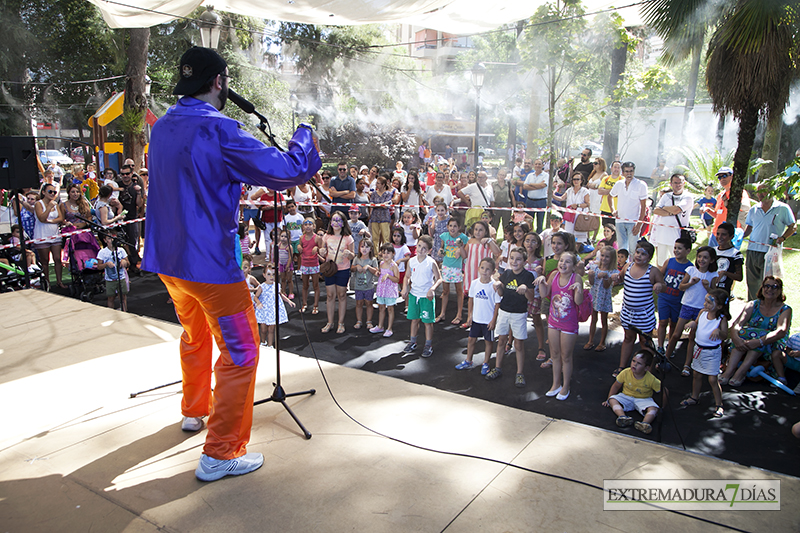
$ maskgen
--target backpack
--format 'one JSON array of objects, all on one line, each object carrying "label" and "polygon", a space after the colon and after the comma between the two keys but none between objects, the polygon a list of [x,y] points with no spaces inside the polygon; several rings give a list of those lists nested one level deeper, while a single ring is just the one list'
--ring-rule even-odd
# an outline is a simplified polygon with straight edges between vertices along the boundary
[{"label": "backpack", "polygon": [[590,289],[584,287],[583,299],[582,303],[578,306],[578,318],[579,322],[584,322],[588,320],[591,316],[592,312],[592,298]]}]

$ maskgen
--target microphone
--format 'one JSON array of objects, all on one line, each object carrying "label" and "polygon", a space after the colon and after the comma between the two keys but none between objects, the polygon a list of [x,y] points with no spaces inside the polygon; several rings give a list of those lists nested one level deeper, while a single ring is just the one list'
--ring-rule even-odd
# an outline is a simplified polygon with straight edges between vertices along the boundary
[{"label": "microphone", "polygon": [[246,113],[251,114],[255,113],[255,108],[253,104],[247,100],[231,89],[228,89],[228,97],[232,103],[236,105]]}]

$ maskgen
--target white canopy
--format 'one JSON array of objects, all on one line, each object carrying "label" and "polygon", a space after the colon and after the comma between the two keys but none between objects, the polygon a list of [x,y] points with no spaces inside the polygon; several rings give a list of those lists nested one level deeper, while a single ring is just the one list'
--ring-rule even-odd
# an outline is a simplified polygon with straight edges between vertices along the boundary
[{"label": "white canopy", "polygon": [[[374,23],[407,23],[459,35],[478,33],[496,28],[503,24],[514,22],[531,17],[544,0],[398,0],[375,0],[369,1],[339,0],[210,0],[206,4],[214,6],[215,10],[274,20],[322,25],[356,25]],[[178,17],[189,16],[204,0],[88,0],[99,7],[107,24],[113,28],[147,27],[165,23]],[[584,0],[588,12],[609,8],[612,4],[605,0]],[[630,7],[622,14],[630,23],[632,18],[638,21],[638,11]]]}]

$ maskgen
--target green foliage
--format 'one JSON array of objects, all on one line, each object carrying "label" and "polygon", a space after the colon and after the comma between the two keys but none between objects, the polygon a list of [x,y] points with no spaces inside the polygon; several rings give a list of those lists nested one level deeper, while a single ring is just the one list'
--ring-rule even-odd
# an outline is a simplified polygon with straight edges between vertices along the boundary
[{"label": "green foliage", "polygon": [[119,120],[120,120],[119,127],[126,133],[136,134],[142,132],[145,122],[145,111],[138,110],[133,108],[127,108],[123,113]]},{"label": "green foliage", "polygon": [[708,184],[718,188],[718,182],[716,175],[720,168],[726,166],[731,166],[733,162],[733,151],[721,155],[717,147],[707,149],[703,148],[686,147],[678,150],[685,160],[685,164],[676,166],[674,170],[685,175],[689,184],[694,188],[694,192],[702,193],[704,189]]},{"label": "green foliage", "polygon": [[342,159],[353,160],[363,164],[376,165],[380,167],[392,167],[396,161],[400,160],[408,164],[411,157],[415,152],[416,144],[414,136],[401,128],[376,124],[359,124],[348,122],[335,127],[323,128],[320,133],[320,147],[326,154]]},{"label": "green foliage", "polygon": [[[800,190],[800,157],[795,157],[783,171],[773,176],[760,180],[760,183],[766,184],[769,190],[773,191],[773,195],[777,198],[786,198],[790,191],[796,196]],[[759,160],[755,163],[760,163],[759,168],[766,162],[763,160]],[[752,192],[754,187],[747,187]]]}]

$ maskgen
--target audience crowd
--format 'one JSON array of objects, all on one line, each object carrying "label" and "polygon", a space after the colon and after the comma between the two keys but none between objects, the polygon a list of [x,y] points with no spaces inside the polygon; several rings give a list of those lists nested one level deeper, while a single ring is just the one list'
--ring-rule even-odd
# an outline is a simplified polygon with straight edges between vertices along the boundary
[{"label": "audience crowd", "polygon": [[[486,380],[502,378],[504,355],[515,351],[515,386],[524,388],[528,350],[542,368],[552,369],[553,382],[545,394],[567,401],[572,387],[573,357],[579,322],[590,321],[590,336],[584,350],[605,351],[609,314],[618,314],[625,336],[608,401],[621,427],[634,424],[626,412],[637,409],[645,419],[635,427],[648,434],[658,408],[650,398],[661,386],[651,372],[654,357],[670,358],[685,376],[694,376],[692,394],[682,405],[697,405],[702,376],[707,376],[714,396],[713,417],[724,416],[720,386],[739,387],[758,364],[778,383],[786,384],[785,369],[800,369],[800,340],[790,335],[792,309],[785,304],[784,283],[766,261],[771,247],[779,247],[796,229],[794,212],[765,186],[758,186],[754,202],[745,192],[736,226],[726,221],[733,170],[724,166],[717,174],[719,188],[709,185],[700,199],[687,192],[684,175],[670,174],[661,161],[651,175],[656,191],[651,194],[632,162],[606,161],[585,148],[577,161],[560,160],[553,172],[552,201],[548,202],[551,174],[543,159],[517,158],[513,169],[501,168],[491,181],[486,171],[460,170],[453,159],[432,157],[427,146],[419,148],[420,167],[407,169],[399,160],[393,170],[339,163],[334,173],[324,169],[306,184],[279,192],[243,186],[237,254],[248,276],[265,344],[272,344],[275,299],[303,313],[319,314],[320,282],[325,282],[327,322],[322,333],[361,329],[390,338],[398,328],[396,316],[404,312],[412,330],[404,352],[415,353],[420,323],[425,334],[421,356],[432,356],[435,326],[445,321],[464,329],[469,338],[467,358],[455,367],[460,372],[477,366]],[[54,267],[56,283],[63,288],[62,266],[67,260],[62,233],[119,224],[125,244],[115,261],[97,262],[93,269],[105,269],[110,307],[120,282],[108,272],[119,271],[123,279],[138,275],[149,173],[127,159],[118,173],[109,167],[97,174],[93,165],[75,165],[68,174],[56,165],[45,170],[40,190],[24,190],[21,196],[12,239],[33,238],[29,269]],[[748,303],[739,317],[730,316],[730,299],[735,282],[747,282]],[[265,254],[266,267],[277,264],[281,275],[260,284],[251,273],[255,257]],[[476,339],[486,340],[482,364],[472,363]],[[347,318],[347,290],[356,294],[355,320]],[[657,348],[651,355],[636,347],[637,336],[642,346],[651,335]],[[709,236],[708,245],[697,248],[692,262],[688,256],[705,230]],[[679,342],[686,346],[685,365],[673,358]],[[690,215],[697,208],[703,228],[691,228]],[[302,289],[295,295],[294,274],[302,277]],[[750,238],[745,255],[739,251],[743,238]],[[621,306],[612,297],[622,290]],[[528,340],[529,321],[535,334]],[[600,341],[595,343],[599,317]],[[276,318],[286,321],[285,309]]]}]

